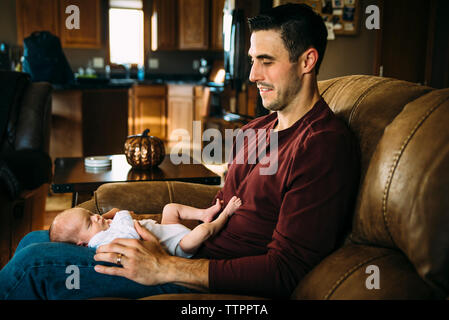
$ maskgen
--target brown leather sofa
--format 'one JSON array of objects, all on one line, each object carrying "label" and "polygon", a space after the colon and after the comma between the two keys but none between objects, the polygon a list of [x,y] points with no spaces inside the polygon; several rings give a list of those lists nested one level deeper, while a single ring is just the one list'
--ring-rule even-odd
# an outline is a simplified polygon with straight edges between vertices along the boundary
[{"label": "brown leather sofa", "polygon": [[[360,144],[361,156],[361,180],[353,217],[353,227],[344,244],[307,274],[292,294],[291,299],[443,299],[448,296],[449,286],[449,89],[438,90],[412,83],[388,78],[354,75],[319,82],[320,92],[336,114],[344,119],[355,133]],[[159,213],[167,202],[177,202],[200,207],[207,207],[217,191],[217,187],[176,182],[138,182],[102,185],[95,193],[93,199],[81,205],[101,214],[114,207],[131,209],[139,213]],[[161,295],[148,299],[211,299],[240,298],[235,296],[202,294],[196,295]]]},{"label": "brown leather sofa", "polygon": [[49,149],[51,113],[51,85],[47,83],[32,83],[29,76],[23,73],[6,71],[0,71],[0,107],[2,114],[0,121],[0,179],[0,269],[10,260],[21,238],[29,232],[42,229],[44,224],[45,202],[48,191],[48,184],[51,180],[51,160],[48,155]]}]

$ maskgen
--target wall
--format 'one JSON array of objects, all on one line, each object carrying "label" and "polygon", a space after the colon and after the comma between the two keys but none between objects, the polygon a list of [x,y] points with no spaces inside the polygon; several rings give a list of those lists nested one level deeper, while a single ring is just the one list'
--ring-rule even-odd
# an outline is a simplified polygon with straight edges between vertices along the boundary
[{"label": "wall", "polygon": [[15,0],[0,0],[0,41],[6,42],[10,45],[16,44],[17,40],[16,17],[16,7]]},{"label": "wall", "polygon": [[336,39],[328,41],[328,43],[324,59],[320,68],[320,72],[318,76],[318,80],[323,80],[345,75],[360,74],[373,74],[373,70],[376,40],[376,30],[366,30],[365,23],[366,16],[364,12],[367,6],[376,2],[375,0],[362,0],[361,4],[359,34],[355,36],[336,36]]},{"label": "wall", "polygon": [[[363,12],[367,5],[374,2],[376,0],[362,0],[362,6],[360,31],[357,36],[337,36],[336,40],[329,41],[325,57],[320,70],[319,80],[340,76],[352,74],[372,74],[375,45],[376,32],[368,30],[364,27],[365,14]],[[192,67],[192,61],[203,57],[207,59],[221,59],[222,55],[216,52],[198,51],[192,51],[182,52],[176,51],[174,52],[159,52],[151,53],[151,57],[159,59],[159,69],[150,70],[150,73],[166,74],[181,74],[196,73]],[[16,17],[14,0],[0,0],[0,41],[4,41],[10,44],[17,44]],[[75,71],[80,67],[85,67],[91,57],[106,57],[106,49],[64,49],[66,55],[72,67]]]}]

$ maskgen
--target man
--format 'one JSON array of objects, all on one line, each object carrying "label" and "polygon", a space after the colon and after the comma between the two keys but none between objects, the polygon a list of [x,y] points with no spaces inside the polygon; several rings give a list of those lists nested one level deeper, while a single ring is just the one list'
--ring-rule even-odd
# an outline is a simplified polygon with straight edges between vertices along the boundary
[{"label": "man", "polygon": [[249,123],[242,130],[264,130],[277,132],[277,173],[264,175],[260,174],[261,162],[253,164],[235,162],[239,151],[248,154],[249,146],[237,151],[236,157],[231,161],[224,186],[215,199],[223,200],[224,206],[234,194],[242,199],[242,204],[222,231],[214,238],[206,242],[194,259],[185,259],[168,255],[161,247],[153,235],[136,223],[136,228],[143,240],[119,239],[110,244],[98,248],[94,257],[95,264],[86,253],[72,251],[66,254],[67,260],[57,256],[57,250],[47,247],[47,256],[45,272],[53,267],[52,276],[61,271],[55,265],[82,265],[87,289],[81,288],[71,295],[54,291],[55,280],[44,278],[31,269],[31,262],[24,257],[36,255],[36,247],[50,244],[33,244],[18,251],[12,262],[5,267],[9,276],[20,269],[22,280],[9,280],[7,285],[1,284],[6,277],[3,269],[0,273],[0,290],[10,298],[19,297],[15,288],[33,289],[37,293],[32,297],[70,297],[117,296],[136,297],[167,292],[220,292],[280,298],[288,298],[304,275],[335,249],[344,234],[351,210],[357,177],[358,164],[353,140],[346,126],[335,117],[318,92],[316,76],[326,48],[327,31],[321,18],[307,6],[291,4],[274,8],[264,15],[250,19],[251,43],[249,55],[253,63],[249,79],[257,84],[264,107],[274,112]]}]

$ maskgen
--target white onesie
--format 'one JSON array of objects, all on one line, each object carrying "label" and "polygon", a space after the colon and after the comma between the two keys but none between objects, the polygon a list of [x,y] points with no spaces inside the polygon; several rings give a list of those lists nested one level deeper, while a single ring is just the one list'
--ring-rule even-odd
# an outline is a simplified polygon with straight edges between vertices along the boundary
[{"label": "white onesie", "polygon": [[[160,242],[170,254],[182,257],[189,258],[193,256],[193,254],[189,254],[184,252],[179,245],[179,243],[183,237],[191,231],[190,229],[181,224],[160,224],[150,218],[137,221],[151,232],[158,238]],[[134,222],[128,210],[123,210],[116,213],[108,229],[100,232],[93,236],[89,241],[88,246],[94,248],[109,243],[117,238],[141,239],[140,238],[134,226]]]}]

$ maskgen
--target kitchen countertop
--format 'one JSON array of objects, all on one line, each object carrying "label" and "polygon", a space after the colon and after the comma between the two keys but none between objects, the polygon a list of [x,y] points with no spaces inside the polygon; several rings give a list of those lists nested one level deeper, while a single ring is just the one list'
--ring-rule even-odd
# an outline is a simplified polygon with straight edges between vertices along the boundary
[{"label": "kitchen countertop", "polygon": [[77,79],[74,83],[63,85],[52,84],[55,91],[64,90],[77,90],[100,89],[125,89],[129,88],[135,84],[147,85],[168,84],[182,84],[203,85],[220,86],[217,84],[205,83],[201,81],[201,77],[195,76],[178,76],[174,75],[170,76],[162,76],[156,77],[151,75],[144,80],[130,79],[123,79],[91,78]]}]

